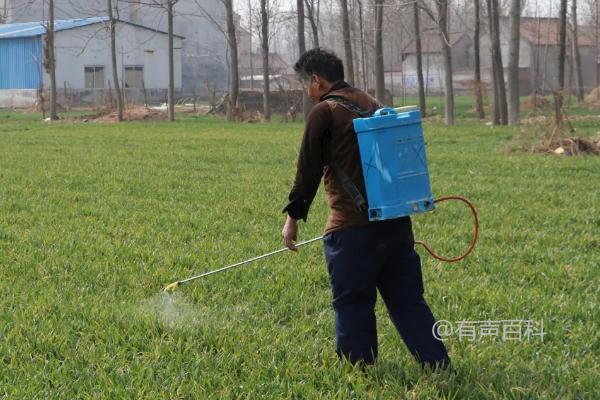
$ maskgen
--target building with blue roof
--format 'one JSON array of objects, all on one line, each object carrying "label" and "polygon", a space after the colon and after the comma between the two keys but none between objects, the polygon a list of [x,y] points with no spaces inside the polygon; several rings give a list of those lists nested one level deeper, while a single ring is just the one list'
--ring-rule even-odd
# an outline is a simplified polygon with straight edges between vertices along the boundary
[{"label": "building with blue roof", "polygon": [[[64,102],[70,101],[76,105],[102,102],[110,98],[110,88],[113,82],[108,17],[101,17],[61,20],[55,21],[55,51],[57,84]],[[30,106],[39,101],[40,93],[49,86],[49,76],[45,67],[45,43],[47,28],[45,22],[26,22],[0,25],[0,107],[17,107]],[[166,32],[125,21],[117,21],[117,57],[120,82],[129,101],[144,102],[161,102],[165,99],[168,86],[168,36]],[[181,87],[181,52],[183,37],[177,35],[174,39],[175,57],[175,81],[177,89]]]}]

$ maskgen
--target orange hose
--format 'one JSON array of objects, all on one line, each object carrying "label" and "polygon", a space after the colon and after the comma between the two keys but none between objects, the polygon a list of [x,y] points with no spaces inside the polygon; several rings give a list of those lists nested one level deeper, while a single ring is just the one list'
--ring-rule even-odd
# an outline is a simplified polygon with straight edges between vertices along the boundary
[{"label": "orange hose", "polygon": [[473,238],[471,243],[466,252],[460,256],[453,258],[448,258],[437,255],[429,246],[426,242],[422,241],[415,241],[415,244],[419,244],[423,246],[433,257],[441,261],[448,262],[450,263],[459,261],[467,257],[473,250],[475,246],[478,239],[479,227],[479,221],[477,212],[474,206],[470,201],[465,198],[461,196],[446,196],[435,200],[434,202],[438,203],[449,200],[458,200],[463,202],[467,204],[471,210],[473,214],[474,220],[474,229]]}]

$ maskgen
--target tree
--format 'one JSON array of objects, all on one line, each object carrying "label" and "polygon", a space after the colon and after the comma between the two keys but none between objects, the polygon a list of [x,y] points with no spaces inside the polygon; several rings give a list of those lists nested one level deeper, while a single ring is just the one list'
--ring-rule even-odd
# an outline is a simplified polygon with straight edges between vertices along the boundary
[{"label": "tree", "polygon": [[230,69],[229,88],[229,104],[227,112],[227,119],[231,121],[235,116],[236,110],[238,106],[239,86],[239,69],[237,43],[236,32],[234,20],[233,1],[231,0],[223,0],[226,10],[227,41],[229,46]]},{"label": "tree", "polygon": [[47,48],[48,60],[47,60],[49,68],[51,90],[50,103],[50,120],[58,120],[57,109],[57,101],[56,78],[56,65],[54,51],[55,51],[54,42],[54,0],[49,0],[49,12],[48,16],[47,39]]},{"label": "tree", "polygon": [[356,0],[358,5],[359,15],[359,24],[361,51],[361,68],[363,84],[363,90],[368,91],[367,75],[368,77],[366,58],[366,51],[364,30],[363,15],[363,8],[361,0]]},{"label": "tree", "polygon": [[493,123],[506,125],[508,121],[506,91],[502,59],[499,26],[499,17],[498,0],[487,0],[490,33],[492,52],[491,50],[494,90],[494,104]]},{"label": "tree", "polygon": [[107,10],[109,19],[110,27],[111,53],[112,72],[113,78],[113,87],[115,91],[116,95],[117,105],[117,120],[122,122],[123,118],[123,99],[121,90],[119,82],[117,62],[116,41],[116,20],[114,17],[113,9],[112,0],[107,0]]},{"label": "tree", "polygon": [[576,92],[578,103],[582,103],[584,99],[584,87],[581,60],[579,48],[578,33],[577,6],[577,0],[571,0],[572,33],[573,63],[575,71],[576,81]]},{"label": "tree", "polygon": [[384,0],[375,0],[376,14],[375,43],[375,67],[376,89],[376,97],[381,103],[385,103],[386,100],[385,95],[384,68],[383,41],[382,35],[383,21],[383,4]]},{"label": "tree", "polygon": [[264,117],[268,122],[271,118],[270,95],[270,79],[269,56],[269,19],[267,11],[267,0],[261,0],[261,43],[263,67],[263,111]]},{"label": "tree", "polygon": [[452,68],[452,60],[450,40],[448,32],[448,0],[437,0],[438,20],[438,27],[440,38],[444,65],[445,85],[445,123],[448,125],[454,125],[454,102]]},{"label": "tree", "polygon": [[483,102],[483,94],[481,76],[480,44],[480,0],[474,0],[474,16],[475,20],[474,35],[474,79],[476,102],[476,109],[479,119],[485,119],[485,114]]},{"label": "tree", "polygon": [[520,40],[520,24],[521,0],[512,0],[510,11],[510,29],[509,49],[508,72],[509,110],[508,117],[510,125],[517,125],[519,121],[519,62]]},{"label": "tree", "polygon": [[[303,0],[297,0],[297,29],[298,45],[299,55],[302,56],[306,52],[305,33],[304,29],[305,21]],[[302,95],[303,101],[303,112],[305,121],[312,107],[311,101],[308,97],[304,91]]]},{"label": "tree", "polygon": [[566,50],[566,34],[567,12],[567,0],[561,0],[559,16],[559,48],[558,71],[558,89],[555,95],[555,115],[557,124],[560,124],[562,108],[565,83],[565,72]]},{"label": "tree", "polygon": [[421,38],[420,17],[420,13],[419,6],[417,0],[413,4],[413,11],[414,25],[415,39],[416,61],[416,68],[418,84],[419,104],[420,110],[423,117],[426,116],[427,111],[426,108],[425,87],[424,82],[422,62],[422,49]]},{"label": "tree", "polygon": [[168,99],[168,120],[171,122],[175,121],[175,96],[174,92],[175,88],[174,79],[174,5],[179,0],[167,0],[168,34],[168,64],[169,76]]},{"label": "tree", "polygon": [[350,27],[350,21],[348,9],[348,4],[347,0],[340,0],[342,19],[343,35],[344,45],[347,82],[354,87],[354,71],[353,64],[352,45]]},{"label": "tree", "polygon": [[317,10],[315,10],[315,0],[305,0],[305,4],[307,13],[307,17],[311,26],[313,39],[313,45],[315,48],[319,47],[319,40],[318,23],[319,25],[318,16],[318,11],[320,0],[317,0],[317,7],[316,5]]}]

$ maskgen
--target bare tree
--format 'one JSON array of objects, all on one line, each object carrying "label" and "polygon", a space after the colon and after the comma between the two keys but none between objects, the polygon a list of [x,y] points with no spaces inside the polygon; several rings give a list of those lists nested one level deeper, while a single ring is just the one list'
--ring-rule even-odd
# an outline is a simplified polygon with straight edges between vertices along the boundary
[{"label": "bare tree", "polygon": [[[596,88],[600,87],[600,0],[595,0],[594,24],[595,28],[595,42],[596,52],[595,75],[595,86]],[[600,90],[597,90],[597,99],[600,99]]]},{"label": "bare tree", "polygon": [[112,0],[107,0],[107,10],[109,19],[110,27],[111,53],[112,72],[113,78],[113,87],[115,91],[116,95],[117,109],[117,120],[122,122],[123,118],[123,98],[119,82],[117,62],[116,39],[116,25],[117,21],[114,17]]},{"label": "bare tree", "polygon": [[445,84],[445,123],[448,125],[454,125],[454,101],[452,69],[452,58],[447,15],[448,17],[448,0],[437,0],[438,20],[438,27],[441,43],[444,66]]},{"label": "bare tree", "polygon": [[316,9],[315,8],[315,0],[305,0],[306,14],[312,29],[313,45],[315,48],[319,47],[319,35],[318,22],[319,24],[318,17],[318,11],[320,0],[317,0]]},{"label": "bare tree", "polygon": [[561,114],[565,84],[565,72],[566,50],[566,34],[567,12],[567,0],[561,0],[559,16],[559,48],[558,71],[558,89],[555,98],[555,115],[557,124],[560,124],[562,114]]},{"label": "bare tree", "polygon": [[168,28],[168,68],[169,72],[168,97],[168,120],[171,122],[175,121],[175,97],[174,90],[175,92],[174,75],[174,6],[178,0],[166,0],[167,6]]},{"label": "bare tree", "polygon": [[[302,56],[306,51],[305,32],[304,27],[305,23],[304,8],[303,0],[297,0],[297,24],[298,46],[299,55]],[[312,108],[311,100],[308,97],[304,91],[302,95],[303,101],[303,110],[305,121]]]},{"label": "bare tree", "polygon": [[56,77],[56,65],[54,51],[55,51],[54,42],[54,0],[49,0],[49,7],[47,34],[47,48],[48,60],[47,60],[49,68],[51,90],[50,103],[50,120],[58,120],[57,109],[57,100]]},{"label": "bare tree", "polygon": [[384,0],[375,0],[376,23],[375,34],[375,67],[376,89],[376,98],[383,104],[386,100],[385,92],[384,69],[383,40],[382,36],[383,20],[383,4]]},{"label": "bare tree", "polygon": [[491,50],[494,88],[494,113],[493,120],[494,124],[501,124],[506,125],[508,121],[506,91],[502,59],[500,37],[498,0],[487,0],[488,10],[489,24],[492,52]]},{"label": "bare tree", "polygon": [[239,86],[239,71],[238,54],[236,32],[234,20],[233,1],[231,0],[223,0],[226,10],[227,39],[229,47],[230,70],[229,72],[230,76],[229,81],[229,106],[227,112],[227,120],[233,120],[238,106]]},{"label": "bare tree", "polygon": [[520,26],[521,0],[512,0],[510,10],[510,30],[509,49],[508,72],[509,110],[508,117],[510,125],[517,125],[519,121],[519,62],[520,40]]},{"label": "bare tree", "polygon": [[366,58],[366,52],[365,39],[363,17],[363,6],[361,0],[356,0],[358,5],[359,13],[359,25],[361,49],[361,67],[363,84],[363,88],[366,92],[368,90],[367,75],[368,77]]},{"label": "bare tree", "polygon": [[577,4],[577,0],[571,0],[572,35],[573,63],[574,68],[575,72],[576,82],[576,95],[578,103],[582,103],[584,99],[584,86],[580,53],[579,48],[578,31]]},{"label": "bare tree", "polygon": [[485,118],[485,114],[483,102],[483,94],[481,76],[480,42],[480,0],[474,0],[474,17],[475,21],[474,34],[474,79],[476,102],[476,109],[479,119]]},{"label": "bare tree", "polygon": [[5,0],[3,6],[2,13],[0,16],[0,24],[6,23],[6,21],[8,17],[8,2],[9,1]]},{"label": "bare tree", "polygon": [[350,21],[348,9],[348,4],[347,0],[340,0],[342,19],[343,35],[344,45],[347,82],[354,87],[354,75],[353,60],[351,36],[350,27]]},{"label": "bare tree", "polygon": [[261,0],[261,43],[263,67],[263,111],[264,117],[268,122],[271,118],[270,93],[270,78],[269,55],[269,18],[267,10],[267,0]]},{"label": "bare tree", "polygon": [[419,6],[417,0],[413,4],[414,29],[415,37],[416,65],[416,70],[418,83],[419,105],[422,116],[425,117],[427,112],[426,107],[425,89],[423,72],[422,61],[421,27],[420,26],[420,13]]}]

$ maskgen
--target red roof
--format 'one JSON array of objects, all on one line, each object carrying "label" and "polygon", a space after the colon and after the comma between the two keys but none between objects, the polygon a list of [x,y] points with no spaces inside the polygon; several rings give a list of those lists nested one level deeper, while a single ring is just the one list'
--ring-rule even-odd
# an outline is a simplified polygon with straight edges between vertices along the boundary
[{"label": "red roof", "polygon": [[[439,33],[421,33],[421,41],[422,53],[440,53],[442,49],[440,36]],[[452,46],[458,42],[467,33],[461,32],[449,33],[450,45]],[[405,53],[411,54],[416,52],[416,47],[414,37],[409,43],[403,50],[404,54]]]},{"label": "red roof", "polygon": [[[522,18],[520,31],[521,37],[534,45],[543,46],[559,46],[559,34],[560,26],[558,18]],[[578,42],[580,46],[595,46],[595,32],[593,27],[585,26],[578,26]],[[571,29],[567,28],[567,43],[571,42]]]}]

